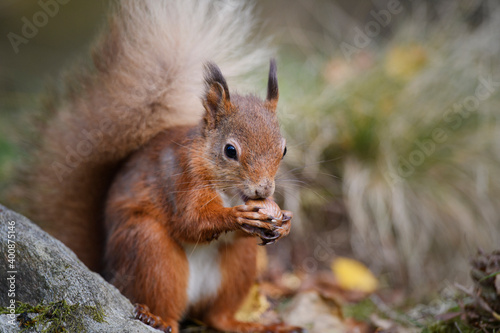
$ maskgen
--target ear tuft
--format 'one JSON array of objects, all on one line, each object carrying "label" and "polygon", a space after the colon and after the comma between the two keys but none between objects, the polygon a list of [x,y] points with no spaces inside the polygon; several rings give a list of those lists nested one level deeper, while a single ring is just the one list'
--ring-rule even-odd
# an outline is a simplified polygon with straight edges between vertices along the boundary
[{"label": "ear tuft", "polygon": [[278,100],[279,96],[278,84],[277,73],[277,69],[276,62],[274,58],[273,57],[270,61],[269,75],[268,82],[268,87],[267,94],[266,103],[271,110],[274,111],[276,110]]},{"label": "ear tuft", "polygon": [[204,67],[205,68],[205,72],[204,77],[206,86],[208,91],[213,84],[216,83],[220,84],[223,88],[225,95],[226,100],[229,101],[230,99],[229,90],[225,79],[220,69],[215,63],[211,62],[207,62]]},{"label": "ear tuft", "polygon": [[208,128],[215,128],[220,119],[230,111],[231,107],[229,91],[226,81],[217,65],[211,62],[205,63],[205,76],[204,74],[206,89],[205,95],[203,101],[203,105],[206,111],[204,119],[205,123]]}]

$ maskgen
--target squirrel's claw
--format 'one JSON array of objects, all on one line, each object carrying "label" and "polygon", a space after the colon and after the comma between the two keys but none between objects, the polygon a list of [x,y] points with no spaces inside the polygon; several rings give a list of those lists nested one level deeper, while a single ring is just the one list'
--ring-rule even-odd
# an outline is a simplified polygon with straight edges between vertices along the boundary
[{"label": "squirrel's claw", "polygon": [[134,311],[135,319],[139,320],[145,324],[162,331],[165,333],[172,333],[172,328],[164,322],[162,318],[151,313],[149,307],[144,304],[140,304],[136,303],[134,306]]},{"label": "squirrel's claw", "polygon": [[275,243],[278,240],[283,237],[286,237],[289,233],[291,228],[291,224],[290,219],[291,218],[285,219],[285,216],[284,216],[282,225],[274,230],[273,229],[273,233],[272,237],[263,237],[263,235],[260,235],[262,241],[263,242],[258,245],[266,245]]},{"label": "squirrel's claw", "polygon": [[282,209],[283,216],[282,221],[283,223],[286,222],[290,221],[293,217],[293,213],[291,211],[283,210]]},{"label": "squirrel's claw", "polygon": [[258,244],[262,246],[272,244],[276,242],[281,236],[279,232],[273,231],[272,234],[264,232],[258,235],[261,238],[262,242]]}]

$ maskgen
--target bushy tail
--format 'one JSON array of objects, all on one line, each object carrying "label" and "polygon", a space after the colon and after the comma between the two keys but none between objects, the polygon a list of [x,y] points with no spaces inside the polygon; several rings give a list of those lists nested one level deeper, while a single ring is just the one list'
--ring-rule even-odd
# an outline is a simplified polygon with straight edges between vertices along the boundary
[{"label": "bushy tail", "polygon": [[148,0],[125,0],[116,4],[111,12],[107,28],[92,51],[93,64],[69,76],[63,96],[51,104],[52,114],[42,131],[34,162],[29,166],[28,197],[31,217],[51,233],[67,244],[91,269],[98,270],[103,236],[102,223],[102,210],[107,189],[120,161],[163,129],[176,125],[198,122],[202,113],[201,98],[203,86],[203,64],[209,60],[216,62],[228,78],[243,77],[259,66],[265,69],[269,56],[269,50],[252,42],[254,23],[252,9],[244,1]]}]

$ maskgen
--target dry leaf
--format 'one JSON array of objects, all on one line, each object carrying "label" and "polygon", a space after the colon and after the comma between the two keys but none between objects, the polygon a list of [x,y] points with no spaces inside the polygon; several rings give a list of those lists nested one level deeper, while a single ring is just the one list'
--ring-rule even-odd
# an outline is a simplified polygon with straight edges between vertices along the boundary
[{"label": "dry leaf", "polygon": [[267,311],[271,307],[265,296],[260,293],[260,289],[258,284],[254,284],[251,288],[245,300],[235,316],[235,319],[246,322],[253,322],[258,321],[263,313]]},{"label": "dry leaf", "polygon": [[341,316],[341,310],[332,302],[328,302],[321,297],[316,291],[301,292],[295,296],[283,314],[283,318],[286,323],[306,328],[309,333],[338,333],[345,333],[346,329]]},{"label": "dry leaf", "polygon": [[338,281],[338,285],[345,290],[354,291],[358,291],[366,293],[372,293],[377,289],[378,281],[370,270],[360,262],[352,259],[341,257],[339,257],[331,263],[331,268]]},{"label": "dry leaf", "polygon": [[286,287],[291,290],[297,290],[300,288],[302,281],[300,277],[297,274],[289,272],[287,272],[283,274],[281,278],[281,282],[284,287]]}]

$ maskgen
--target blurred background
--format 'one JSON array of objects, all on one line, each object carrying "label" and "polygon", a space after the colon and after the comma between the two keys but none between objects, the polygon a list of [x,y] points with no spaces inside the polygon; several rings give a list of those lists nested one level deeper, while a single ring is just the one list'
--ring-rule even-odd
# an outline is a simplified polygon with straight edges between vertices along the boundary
[{"label": "blurred background", "polygon": [[[451,282],[467,283],[469,261],[479,248],[489,251],[500,247],[500,8],[496,1],[480,0],[401,1],[393,0],[353,1],[261,0],[255,5],[264,35],[271,36],[278,57],[280,92],[280,115],[288,146],[288,153],[278,181],[278,197],[283,207],[295,213],[294,230],[288,239],[268,247],[271,275],[291,271],[309,275],[328,269],[337,256],[347,256],[361,261],[375,273],[382,288],[400,291],[421,300]],[[37,14],[44,8],[34,0],[2,0],[0,6],[0,202],[12,203],[16,197],[8,189],[25,149],[23,145],[30,131],[29,117],[39,108],[47,82],[53,80],[78,58],[88,57],[88,49],[103,23],[109,0],[69,0],[44,22],[44,17]],[[24,28],[26,20],[39,20],[40,28]]]}]

